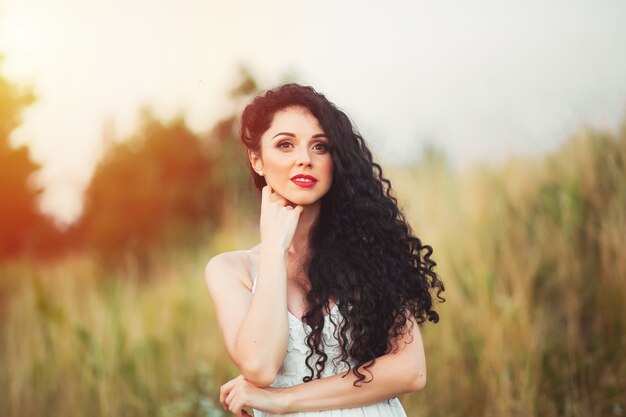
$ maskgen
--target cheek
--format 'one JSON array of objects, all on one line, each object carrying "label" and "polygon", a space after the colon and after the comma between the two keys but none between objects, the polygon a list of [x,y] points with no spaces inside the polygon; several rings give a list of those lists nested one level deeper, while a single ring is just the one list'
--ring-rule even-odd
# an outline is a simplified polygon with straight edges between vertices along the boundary
[{"label": "cheek", "polygon": [[286,161],[280,158],[275,158],[269,155],[268,156],[265,161],[264,167],[267,172],[281,172],[286,169],[288,169],[289,165]]},{"label": "cheek", "polygon": [[332,176],[333,170],[333,160],[331,159],[329,159],[326,164],[325,167],[326,167],[326,171],[328,175]]}]

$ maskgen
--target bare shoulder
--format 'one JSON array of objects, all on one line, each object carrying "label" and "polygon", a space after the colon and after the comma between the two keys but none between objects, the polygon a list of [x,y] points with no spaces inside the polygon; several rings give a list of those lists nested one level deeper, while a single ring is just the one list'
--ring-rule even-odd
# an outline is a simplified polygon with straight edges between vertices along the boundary
[{"label": "bare shoulder", "polygon": [[205,269],[205,279],[214,307],[218,326],[222,339],[231,358],[237,364],[237,358],[235,344],[237,335],[252,300],[250,272],[248,251],[242,250],[220,253],[209,260]]},{"label": "bare shoulder", "polygon": [[236,250],[218,254],[209,260],[205,268],[204,274],[206,282],[210,290],[217,287],[221,288],[226,287],[230,289],[234,287],[243,287],[250,291],[252,284],[249,263],[249,256],[247,250]]}]

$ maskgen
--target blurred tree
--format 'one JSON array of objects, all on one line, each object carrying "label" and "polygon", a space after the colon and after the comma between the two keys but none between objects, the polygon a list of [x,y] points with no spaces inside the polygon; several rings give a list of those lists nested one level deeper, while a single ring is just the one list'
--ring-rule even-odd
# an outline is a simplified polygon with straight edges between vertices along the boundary
[{"label": "blurred tree", "polygon": [[111,142],[103,158],[97,167],[85,193],[84,209],[77,226],[86,244],[108,260],[121,260],[120,255],[131,256],[145,267],[149,251],[167,242],[177,242],[195,237],[206,226],[212,226],[222,215],[220,201],[222,191],[216,183],[216,172],[213,158],[202,145],[200,138],[189,129],[181,117],[167,123],[157,120],[149,110],[143,109],[138,130],[127,140],[117,143]]},{"label": "blurred tree", "polygon": [[[16,148],[11,145],[10,140],[11,133],[20,123],[23,110],[37,100],[31,89],[18,86],[5,78],[0,71],[0,258],[4,258],[38,252],[44,255],[50,247],[45,243],[52,245],[58,235],[50,220],[39,212],[37,203],[38,195],[43,191],[32,184],[32,174],[39,170],[40,165],[32,161],[28,147],[24,145]],[[0,66],[3,58],[0,54]]]},{"label": "blurred tree", "polygon": [[210,132],[207,143],[215,143],[218,152],[221,169],[222,179],[228,186],[225,190],[224,202],[225,206],[222,228],[226,233],[232,233],[236,230],[241,230],[242,221],[251,221],[250,227],[258,223],[258,204],[260,199],[255,200],[255,189],[252,179],[246,149],[239,139],[239,130],[240,116],[244,108],[248,103],[260,90],[259,85],[248,68],[243,66],[239,68],[239,81],[230,91],[230,97],[236,105],[233,114],[219,121]]},{"label": "blurred tree", "polygon": [[[108,139],[104,156],[97,167],[85,192],[83,214],[73,227],[85,245],[99,253],[110,266],[129,260],[142,268],[148,267],[150,252],[173,244],[207,242],[217,228],[228,231],[235,228],[251,209],[250,175],[247,170],[246,152],[237,137],[238,110],[219,121],[204,135],[198,135],[190,130],[181,116],[168,122],[159,121],[148,109],[144,109],[135,133],[125,140]],[[237,105],[258,90],[256,82],[247,71],[241,70],[241,80],[229,93],[230,99]]]},{"label": "blurred tree", "polygon": [[240,66],[238,71],[240,80],[235,87],[231,89],[229,94],[231,98],[237,101],[248,98],[254,95],[259,91],[259,87],[258,83],[254,78],[250,69],[245,66]]}]

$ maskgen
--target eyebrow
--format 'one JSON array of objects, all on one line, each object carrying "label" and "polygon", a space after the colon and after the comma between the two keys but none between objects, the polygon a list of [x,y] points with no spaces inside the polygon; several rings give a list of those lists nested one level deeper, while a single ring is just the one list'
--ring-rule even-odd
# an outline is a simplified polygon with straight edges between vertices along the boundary
[{"label": "eyebrow", "polygon": [[[296,135],[295,134],[288,132],[280,132],[278,133],[271,138],[273,139],[277,137],[277,136],[284,135],[292,137],[294,137],[295,139]],[[328,139],[327,135],[322,133],[318,134],[316,134],[311,137],[314,138],[323,138],[321,137]]]}]

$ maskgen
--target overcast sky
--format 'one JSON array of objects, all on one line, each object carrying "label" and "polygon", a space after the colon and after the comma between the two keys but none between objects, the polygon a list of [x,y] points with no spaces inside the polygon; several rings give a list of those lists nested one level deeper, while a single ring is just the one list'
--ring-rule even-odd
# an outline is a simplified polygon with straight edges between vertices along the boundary
[{"label": "overcast sky", "polygon": [[425,143],[434,143],[444,149],[458,168],[479,161],[500,162],[511,154],[538,155],[553,149],[584,124],[615,130],[626,115],[626,1],[531,0],[517,1],[360,1],[232,0],[220,2],[205,0],[0,0],[0,51],[6,54],[2,72],[15,81],[33,85],[40,99],[25,114],[23,126],[13,134],[14,143],[29,143],[34,158],[44,165],[39,180],[47,188],[42,207],[65,222],[75,218],[80,209],[80,195],[100,154],[104,122],[113,121],[120,136],[131,133],[140,107],[149,102],[164,119],[183,111],[194,130],[206,131],[216,119],[233,111],[224,95],[238,79],[237,67],[246,64],[265,86],[273,86],[286,74],[315,87],[350,115],[383,163],[416,155]]}]

